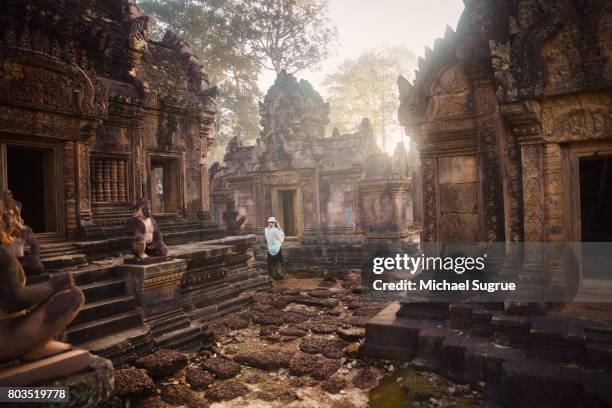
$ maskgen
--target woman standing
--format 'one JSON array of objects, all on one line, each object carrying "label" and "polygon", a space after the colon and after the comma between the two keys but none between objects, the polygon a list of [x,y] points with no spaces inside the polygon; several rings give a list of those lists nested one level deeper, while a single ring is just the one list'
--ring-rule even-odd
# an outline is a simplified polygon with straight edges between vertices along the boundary
[{"label": "woman standing", "polygon": [[281,248],[285,235],[281,229],[278,222],[274,217],[270,217],[267,221],[267,226],[265,229],[265,236],[268,248],[267,265],[267,269],[270,276],[275,280],[280,280],[285,278],[282,270],[282,252]]}]

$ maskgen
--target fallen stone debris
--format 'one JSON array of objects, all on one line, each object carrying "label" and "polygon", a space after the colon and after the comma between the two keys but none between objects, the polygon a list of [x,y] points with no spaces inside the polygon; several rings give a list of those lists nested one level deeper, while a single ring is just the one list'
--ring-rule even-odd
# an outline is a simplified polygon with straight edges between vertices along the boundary
[{"label": "fallen stone debris", "polygon": [[209,321],[209,327],[215,334],[214,346],[208,350],[190,353],[160,350],[117,370],[117,393],[115,401],[117,407],[204,407],[219,408],[248,407],[327,407],[331,408],[386,407],[387,393],[395,401],[405,401],[408,406],[433,407],[451,405],[474,407],[483,405],[480,393],[465,385],[457,384],[439,376],[406,368],[406,364],[366,357],[359,350],[365,336],[364,316],[357,315],[364,309],[381,310],[387,303],[365,301],[351,290],[359,284],[354,274],[347,274],[346,278],[321,287],[303,288],[304,283],[291,279],[275,286],[259,290],[254,295],[255,302],[246,309]]}]

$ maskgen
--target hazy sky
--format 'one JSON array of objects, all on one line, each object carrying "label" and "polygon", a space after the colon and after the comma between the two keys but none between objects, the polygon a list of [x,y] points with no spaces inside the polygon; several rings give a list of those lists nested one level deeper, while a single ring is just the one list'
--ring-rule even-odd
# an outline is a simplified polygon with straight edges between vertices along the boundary
[{"label": "hazy sky", "polygon": [[[443,36],[447,25],[455,29],[464,6],[462,0],[330,0],[330,19],[338,30],[338,42],[330,58],[321,64],[321,69],[317,71],[304,71],[297,73],[297,78],[309,80],[325,99],[326,91],[322,84],[326,76],[332,73],[343,60],[359,56],[362,52],[384,45],[402,45],[413,51],[416,56],[423,56],[425,47],[432,47],[435,39]],[[401,126],[393,126],[389,129],[388,142],[384,148],[387,152],[392,153],[397,143],[402,142],[408,147],[408,141]],[[259,82],[261,90],[265,93],[272,84],[276,75],[272,72],[264,72]],[[326,133],[331,133],[331,129],[327,129]]]},{"label": "hazy sky", "polygon": [[[405,46],[410,49],[418,56],[423,56],[425,46],[432,46],[435,39],[444,35],[446,24],[455,29],[463,7],[463,0],[330,0],[330,18],[337,27],[339,40],[331,58],[321,64],[321,70],[316,72],[308,71],[299,72],[297,76],[311,81],[319,92],[325,95],[322,83],[326,75],[332,73],[343,59],[358,57],[362,52],[384,44]],[[261,89],[265,92],[273,82],[275,75],[266,71],[260,81]]]}]

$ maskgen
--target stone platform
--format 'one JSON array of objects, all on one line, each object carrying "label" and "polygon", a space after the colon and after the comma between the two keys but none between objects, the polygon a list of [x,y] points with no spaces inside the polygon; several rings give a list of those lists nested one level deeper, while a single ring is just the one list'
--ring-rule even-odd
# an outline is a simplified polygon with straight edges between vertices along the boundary
[{"label": "stone platform", "polygon": [[68,330],[68,340],[99,355],[111,359],[116,365],[128,362],[161,347],[191,350],[208,347],[212,341],[212,335],[206,328],[206,321],[217,316],[238,309],[251,302],[250,291],[270,283],[266,275],[255,268],[252,246],[255,239],[252,234],[170,246],[170,259],[154,264],[124,263],[122,257],[103,261],[96,261],[75,271],[76,284],[84,291],[87,302]]},{"label": "stone platform", "polygon": [[13,386],[31,386],[45,381],[51,379],[69,376],[82,371],[89,367],[91,355],[88,351],[78,349],[69,351],[35,361],[29,362],[6,368],[0,368],[0,387]]},{"label": "stone platform", "polygon": [[[410,362],[414,365],[436,371],[453,379],[483,388],[487,399],[505,406],[569,407],[574,406],[610,406],[612,402],[612,323],[575,318],[554,314],[534,317],[510,316],[501,311],[486,310],[480,305],[471,305],[469,314],[465,304],[460,312],[454,311],[459,306],[449,305],[449,319],[434,320],[410,317],[406,312],[398,314],[401,305],[394,302],[369,321],[366,326],[366,339],[360,350],[373,357]],[[454,329],[457,313],[461,315],[462,329]],[[487,324],[490,331],[481,330]]]}]

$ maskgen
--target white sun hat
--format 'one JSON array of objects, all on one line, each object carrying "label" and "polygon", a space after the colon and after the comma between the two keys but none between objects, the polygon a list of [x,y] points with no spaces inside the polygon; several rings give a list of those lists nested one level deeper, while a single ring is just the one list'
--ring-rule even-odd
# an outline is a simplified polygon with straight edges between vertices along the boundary
[{"label": "white sun hat", "polygon": [[267,223],[275,223],[279,222],[274,218],[276,217],[271,216],[273,217],[269,217],[267,221]]}]

